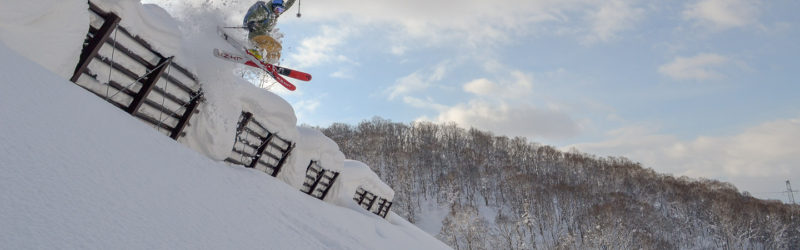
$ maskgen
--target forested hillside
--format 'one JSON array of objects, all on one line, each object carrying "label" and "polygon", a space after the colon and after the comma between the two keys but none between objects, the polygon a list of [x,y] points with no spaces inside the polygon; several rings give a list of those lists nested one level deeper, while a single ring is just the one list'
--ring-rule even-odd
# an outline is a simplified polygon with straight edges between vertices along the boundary
[{"label": "forested hillside", "polygon": [[[738,191],[732,184],[706,179],[694,179],[661,174],[623,157],[599,157],[575,151],[565,152],[521,138],[509,138],[474,129],[462,129],[453,124],[414,123],[405,124],[375,118],[357,125],[335,124],[321,130],[335,141],[348,158],[365,162],[396,190],[394,211],[417,224],[441,224],[439,232],[429,232],[456,249],[575,249],[598,248],[625,249],[727,248],[732,249],[800,249],[800,208],[775,201],[760,200]],[[437,217],[428,213],[429,207],[438,207],[448,211]]]}]

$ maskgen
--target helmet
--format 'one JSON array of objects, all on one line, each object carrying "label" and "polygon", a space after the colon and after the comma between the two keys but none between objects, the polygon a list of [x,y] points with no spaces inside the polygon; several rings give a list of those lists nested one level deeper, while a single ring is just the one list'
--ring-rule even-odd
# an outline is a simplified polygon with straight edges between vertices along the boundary
[{"label": "helmet", "polygon": [[271,6],[272,10],[277,12],[279,14],[284,12],[285,10],[284,1],[282,0],[272,0],[271,2]]}]

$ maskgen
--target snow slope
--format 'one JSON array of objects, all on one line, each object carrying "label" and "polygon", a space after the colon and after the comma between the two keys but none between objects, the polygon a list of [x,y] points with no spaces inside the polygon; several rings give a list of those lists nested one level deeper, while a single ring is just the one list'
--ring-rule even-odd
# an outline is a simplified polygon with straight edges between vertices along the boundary
[{"label": "snow slope", "polygon": [[69,64],[64,62],[73,61],[80,56],[82,46],[89,20],[89,16],[85,0],[35,1],[0,0],[0,42],[40,64],[44,67],[66,78],[71,77],[75,67],[75,63]]},{"label": "snow slope", "polygon": [[[162,7],[133,0],[92,0],[95,4],[122,17],[121,26],[148,41],[153,48],[195,72],[200,80],[206,99],[192,120],[186,136],[175,142],[99,98],[68,81],[77,62],[88,26],[103,21],[88,12],[86,1],[66,0],[0,0],[0,226],[0,248],[249,248],[308,249],[331,248],[368,249],[448,248],[392,212],[383,219],[363,209],[352,201],[355,188],[362,186],[391,200],[395,192],[362,163],[346,160],[336,144],[317,130],[297,127],[293,108],[283,99],[242,80],[236,65],[212,58],[211,48],[226,46],[213,32],[222,18],[219,12],[196,9],[191,22],[174,20]],[[231,151],[239,115],[242,111],[250,112],[275,133],[298,144],[277,177],[273,178],[258,171],[220,163]],[[342,173],[324,202],[299,192],[308,162],[319,161],[325,168]],[[104,72],[98,72],[97,80],[111,78]]]},{"label": "snow slope", "polygon": [[221,164],[172,140],[85,90],[16,53],[4,45],[0,46],[0,170],[0,245],[6,249],[233,249],[435,249],[448,247],[391,212],[387,220],[361,212],[319,201],[276,179],[255,170]]}]

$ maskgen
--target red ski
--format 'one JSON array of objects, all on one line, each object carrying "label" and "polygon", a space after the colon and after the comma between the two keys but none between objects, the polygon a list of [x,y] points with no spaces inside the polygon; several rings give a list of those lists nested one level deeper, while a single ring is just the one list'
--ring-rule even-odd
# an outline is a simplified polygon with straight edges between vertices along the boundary
[{"label": "red ski", "polygon": [[[214,49],[214,55],[219,58],[234,62],[244,64],[253,67],[257,68],[261,68],[257,63],[252,60],[248,59],[243,56],[230,52],[218,49]],[[279,74],[303,81],[311,81],[311,75],[307,73],[283,67],[275,65],[272,65],[276,70]],[[259,64],[269,64],[262,61],[258,61]]]}]

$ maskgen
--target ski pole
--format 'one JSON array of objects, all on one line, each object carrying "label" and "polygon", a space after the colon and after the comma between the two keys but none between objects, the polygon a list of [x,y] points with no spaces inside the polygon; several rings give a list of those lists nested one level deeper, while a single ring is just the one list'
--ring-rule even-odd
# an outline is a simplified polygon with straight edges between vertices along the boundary
[{"label": "ski pole", "polygon": [[298,9],[297,18],[301,18],[301,12],[300,14],[301,8],[301,0],[298,0]]},{"label": "ski pole", "polygon": [[224,27],[222,28],[235,29],[247,29],[247,27],[241,26],[227,26],[229,27]]}]

